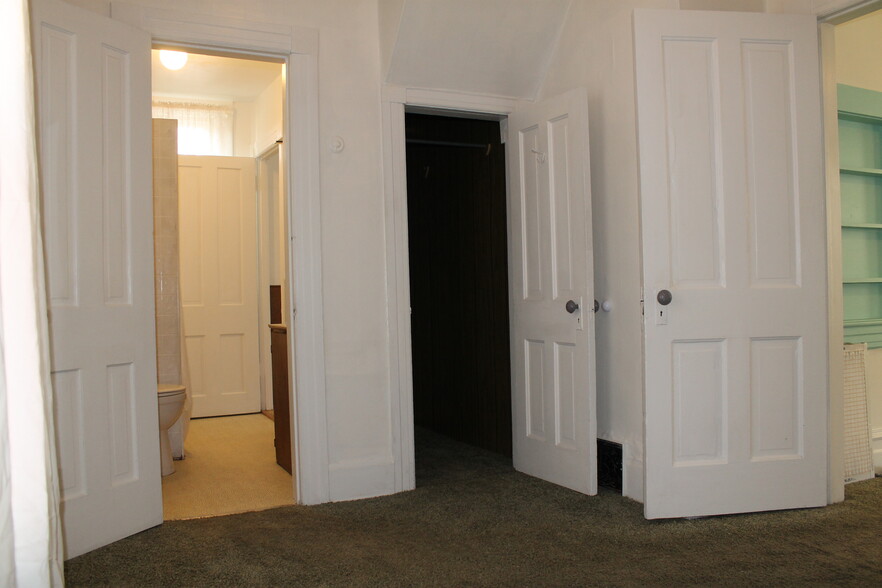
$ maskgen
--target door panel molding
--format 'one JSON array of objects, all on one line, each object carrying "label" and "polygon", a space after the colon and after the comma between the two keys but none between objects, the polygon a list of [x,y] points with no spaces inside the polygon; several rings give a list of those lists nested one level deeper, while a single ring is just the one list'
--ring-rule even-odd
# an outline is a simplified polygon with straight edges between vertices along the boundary
[{"label": "door panel molding", "polygon": [[178,160],[181,209],[186,212],[179,219],[181,234],[180,253],[187,266],[181,273],[182,324],[192,374],[201,374],[190,382],[193,418],[249,413],[260,411],[258,279],[257,195],[255,189],[255,159],[242,157],[179,155]]},{"label": "door panel molding", "polygon": [[[663,518],[823,506],[827,497],[828,341],[825,225],[816,23],[807,15],[729,14],[695,11],[636,10],[634,17],[644,294],[646,518]],[[718,275],[712,280],[688,280],[677,275],[677,230],[690,231],[690,250],[714,251],[719,234]],[[712,49],[706,70],[683,61],[667,69],[671,39],[679,43],[694,40]],[[687,226],[666,221],[680,212],[678,204],[715,213],[693,216]],[[685,107],[710,95],[718,112],[714,117],[682,114],[707,109]],[[717,150],[718,157],[690,158],[693,143]],[[670,287],[674,302],[656,304],[656,293]],[[689,181],[703,175],[714,183]],[[704,92],[710,81],[717,90]]]},{"label": "door panel molding", "polygon": [[156,388],[152,227],[149,35],[127,25],[57,0],[38,0],[31,3],[35,54],[36,108],[44,180],[41,206],[50,230],[59,230],[45,241],[49,279],[49,331],[57,429],[55,452],[60,470],[62,527],[67,559],[162,523]]},{"label": "door panel molding", "polygon": [[511,337],[512,361],[513,465],[517,470],[592,496],[597,490],[596,467],[596,393],[594,315],[590,302],[593,298],[593,249],[588,134],[588,101],[585,89],[573,89],[561,95],[522,105],[508,120],[509,144],[508,191]]}]

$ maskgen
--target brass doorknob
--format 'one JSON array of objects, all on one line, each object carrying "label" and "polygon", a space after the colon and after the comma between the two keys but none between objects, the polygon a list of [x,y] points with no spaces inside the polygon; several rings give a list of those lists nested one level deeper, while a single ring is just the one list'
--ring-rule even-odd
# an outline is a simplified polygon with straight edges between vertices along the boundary
[{"label": "brass doorknob", "polygon": [[657,296],[657,300],[660,305],[665,306],[671,303],[672,299],[672,295],[669,290],[663,289],[658,292]]}]

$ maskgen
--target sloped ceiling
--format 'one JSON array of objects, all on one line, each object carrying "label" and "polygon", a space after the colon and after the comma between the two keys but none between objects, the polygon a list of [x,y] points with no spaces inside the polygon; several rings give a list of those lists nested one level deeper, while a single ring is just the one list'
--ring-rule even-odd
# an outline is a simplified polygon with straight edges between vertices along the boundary
[{"label": "sloped ceiling", "polygon": [[404,0],[400,4],[400,17],[389,61],[387,82],[394,85],[465,92],[528,99],[534,98],[542,84],[570,5],[571,0]]}]

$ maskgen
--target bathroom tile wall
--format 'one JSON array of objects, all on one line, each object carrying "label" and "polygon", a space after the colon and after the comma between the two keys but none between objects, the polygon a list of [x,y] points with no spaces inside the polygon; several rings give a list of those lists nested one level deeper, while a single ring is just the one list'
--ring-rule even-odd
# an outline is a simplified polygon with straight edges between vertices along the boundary
[{"label": "bathroom tile wall", "polygon": [[158,384],[182,384],[181,345],[181,323],[179,299],[178,179],[177,120],[153,119],[153,189],[154,223],[155,290]]}]

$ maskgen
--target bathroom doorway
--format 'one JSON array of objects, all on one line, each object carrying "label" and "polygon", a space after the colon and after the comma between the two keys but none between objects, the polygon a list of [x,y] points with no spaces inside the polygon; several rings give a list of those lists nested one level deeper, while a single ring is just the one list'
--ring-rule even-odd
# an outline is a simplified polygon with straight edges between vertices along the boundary
[{"label": "bathroom doorway", "polygon": [[[153,50],[154,179],[158,378],[160,384],[174,380],[187,386],[188,396],[182,417],[168,432],[177,472],[162,479],[165,520],[226,514],[295,503],[291,473],[290,424],[279,437],[279,421],[288,421],[291,411],[274,411],[272,365],[287,375],[287,349],[275,363],[270,345],[270,290],[279,301],[287,299],[286,218],[284,176],[282,162],[285,78],[281,61]],[[277,457],[277,449],[287,446],[287,469]],[[182,67],[166,64],[168,56],[186,61]],[[161,193],[163,187],[176,189],[174,195]],[[287,376],[281,391],[288,398]],[[177,138],[175,147],[168,146],[173,134]]]}]

